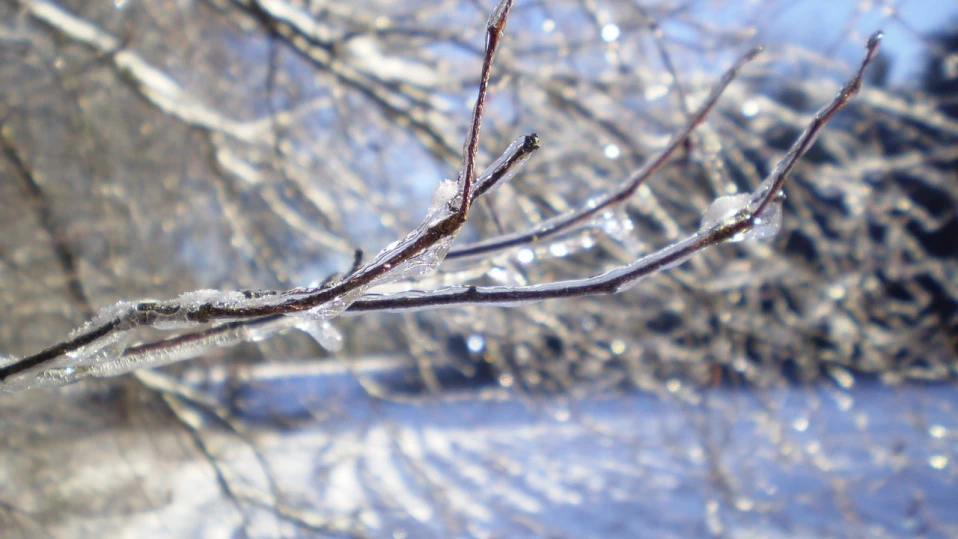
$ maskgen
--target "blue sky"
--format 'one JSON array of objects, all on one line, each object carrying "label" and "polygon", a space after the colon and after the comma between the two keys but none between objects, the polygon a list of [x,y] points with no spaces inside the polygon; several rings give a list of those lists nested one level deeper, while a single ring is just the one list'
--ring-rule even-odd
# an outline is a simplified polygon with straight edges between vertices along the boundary
[{"label": "blue sky", "polygon": [[764,29],[765,37],[786,40],[816,51],[826,51],[838,43],[837,55],[850,62],[856,61],[860,53],[860,46],[868,35],[879,29],[884,31],[883,49],[893,60],[890,76],[892,84],[904,83],[918,74],[923,66],[927,47],[923,41],[924,36],[958,24],[958,3],[947,0],[919,0],[903,1],[875,0],[857,19],[853,19],[860,6],[867,3],[845,0],[804,0],[785,4]]}]

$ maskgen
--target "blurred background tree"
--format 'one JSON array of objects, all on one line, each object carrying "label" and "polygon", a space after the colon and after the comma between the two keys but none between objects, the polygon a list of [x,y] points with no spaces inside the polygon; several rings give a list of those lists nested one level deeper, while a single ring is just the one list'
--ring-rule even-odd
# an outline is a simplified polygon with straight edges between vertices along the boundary
[{"label": "blurred background tree", "polygon": [[[550,302],[519,308],[465,308],[336,319],[344,347],[332,355],[298,332],[225,350],[170,368],[63,388],[0,394],[0,530],[3,536],[523,536],[856,535],[955,534],[958,342],[958,130],[955,14],[933,2],[826,3],[616,2],[518,2],[496,67],[481,156],[487,164],[521,133],[538,132],[543,146],[517,177],[476,208],[463,242],[527,228],[609,189],[662,146],[733,58],[760,41],[769,50],[736,81],[682,154],[624,206],[563,237],[476,260],[448,260],[432,283],[524,284],[596,274],[695,231],[711,199],[754,188],[856,63],[868,33],[883,27],[887,41],[862,94],[826,131],[787,186],[784,229],[773,241],[721,246],[616,296]],[[142,297],[168,298],[195,288],[280,288],[305,285],[349,269],[355,247],[373,254],[420,222],[437,181],[455,175],[479,73],[485,19],[491,6],[476,2],[297,2],[290,0],[58,2],[2,0],[0,8],[0,296],[5,311],[0,350],[18,357],[51,345],[106,304]]]}]

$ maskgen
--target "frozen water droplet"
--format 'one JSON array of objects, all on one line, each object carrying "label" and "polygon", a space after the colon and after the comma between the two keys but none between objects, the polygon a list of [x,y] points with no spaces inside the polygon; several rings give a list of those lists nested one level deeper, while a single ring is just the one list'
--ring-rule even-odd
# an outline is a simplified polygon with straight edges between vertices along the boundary
[{"label": "frozen water droplet", "polygon": [[753,226],[747,230],[733,237],[731,241],[736,241],[759,240],[773,237],[778,234],[782,226],[781,203],[777,202],[773,202],[766,209],[761,216],[753,218]]},{"label": "frozen water droplet", "polygon": [[305,319],[297,323],[296,328],[308,334],[319,344],[325,349],[331,352],[338,352],[342,350],[343,346],[343,337],[340,331],[327,320],[311,320]]}]

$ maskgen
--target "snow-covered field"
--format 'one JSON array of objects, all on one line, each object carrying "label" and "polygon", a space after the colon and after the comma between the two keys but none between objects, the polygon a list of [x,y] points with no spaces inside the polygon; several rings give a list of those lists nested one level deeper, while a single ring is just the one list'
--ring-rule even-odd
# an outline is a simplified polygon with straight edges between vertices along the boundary
[{"label": "snow-covered field", "polygon": [[[724,387],[694,393],[672,383],[673,392],[660,396],[637,393],[534,398],[495,388],[458,390],[436,397],[375,398],[368,394],[386,380],[374,365],[360,375],[327,367],[309,375],[298,368],[276,370],[241,391],[249,431],[243,437],[189,406],[180,417],[199,429],[202,446],[218,461],[220,477],[183,426],[154,414],[123,413],[124,399],[115,395],[91,406],[88,393],[77,390],[73,396],[40,391],[2,395],[4,442],[21,450],[6,451],[0,477],[4,538],[46,533],[59,537],[235,537],[239,526],[255,537],[295,536],[294,520],[312,530],[305,533],[386,537],[688,537],[709,535],[790,537],[953,536],[958,533],[957,392],[952,386],[857,386],[849,392],[828,387],[791,387],[759,392]],[[223,495],[225,484],[239,501]]]}]

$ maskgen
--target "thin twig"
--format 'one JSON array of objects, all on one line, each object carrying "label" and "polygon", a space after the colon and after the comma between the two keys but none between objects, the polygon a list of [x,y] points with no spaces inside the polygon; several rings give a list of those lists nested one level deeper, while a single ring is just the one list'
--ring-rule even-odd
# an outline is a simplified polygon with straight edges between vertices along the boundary
[{"label": "thin twig", "polygon": [[514,0],[502,0],[494,10],[487,22],[486,41],[486,48],[480,76],[478,95],[473,111],[473,115],[470,129],[464,151],[461,186],[461,200],[457,213],[463,224],[467,218],[472,202],[473,183],[475,179],[475,160],[478,153],[479,143],[479,137],[492,65],[503,34],[508,16]]},{"label": "thin twig", "polygon": [[761,52],[762,47],[755,47],[742,57],[729,69],[712,89],[707,99],[689,119],[685,126],[674,135],[664,149],[655,156],[612,192],[590,202],[576,211],[549,220],[528,231],[508,235],[452,250],[447,256],[449,260],[487,254],[508,248],[535,242],[561,233],[626,200],[646,181],[660,169],[700,124],[704,122],[729,84],[735,79],[741,69]]},{"label": "thin twig", "polygon": [[51,238],[54,252],[66,279],[68,293],[85,317],[92,316],[94,312],[79,277],[78,270],[78,259],[67,239],[63,227],[56,222],[48,196],[38,182],[14,142],[0,128],[0,152],[10,164],[13,170],[13,176],[17,179],[31,201],[31,205],[36,208],[37,217],[41,225]]}]

